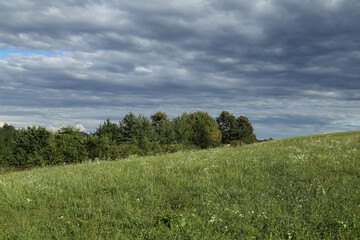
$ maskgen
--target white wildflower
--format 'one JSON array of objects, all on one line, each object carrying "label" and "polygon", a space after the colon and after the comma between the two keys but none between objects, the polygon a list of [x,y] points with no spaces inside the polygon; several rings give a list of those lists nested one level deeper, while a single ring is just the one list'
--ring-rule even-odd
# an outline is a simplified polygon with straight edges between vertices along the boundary
[{"label": "white wildflower", "polygon": [[215,222],[216,220],[216,216],[214,214],[209,221],[211,223]]}]

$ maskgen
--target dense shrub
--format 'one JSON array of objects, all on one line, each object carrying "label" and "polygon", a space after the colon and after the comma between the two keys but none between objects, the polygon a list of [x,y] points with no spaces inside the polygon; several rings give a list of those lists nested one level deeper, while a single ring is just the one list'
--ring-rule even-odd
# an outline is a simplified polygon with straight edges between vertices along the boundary
[{"label": "dense shrub", "polygon": [[47,163],[48,151],[51,141],[51,132],[46,129],[47,128],[41,127],[29,127],[25,129],[18,130],[14,146],[12,157],[9,161],[10,165],[15,166],[33,166],[42,165]]},{"label": "dense shrub", "polygon": [[13,151],[15,146],[16,136],[16,130],[14,127],[4,123],[4,127],[0,127],[0,167],[8,167],[9,165],[9,161],[13,156]]},{"label": "dense shrub", "polygon": [[89,158],[94,160],[95,159],[99,159],[114,160],[118,158],[120,156],[118,148],[118,144],[116,142],[106,135],[89,135],[85,142],[88,155]]},{"label": "dense shrub", "polygon": [[168,144],[170,145],[165,145],[161,147],[161,151],[159,152],[170,153],[174,153],[179,151],[185,148],[184,147],[184,146],[180,144]]},{"label": "dense shrub", "polygon": [[255,134],[253,133],[251,134],[250,134],[243,138],[242,141],[247,144],[250,144],[258,142],[258,141]]},{"label": "dense shrub", "polygon": [[130,144],[126,143],[123,143],[118,146],[119,157],[124,158],[126,158],[130,156],[140,156],[144,155],[144,151],[135,143]]},{"label": "dense shrub", "polygon": [[52,160],[51,164],[62,163],[76,163],[80,162],[85,161],[88,157],[86,149],[86,143],[84,138],[77,129],[70,127],[63,127],[55,134],[54,141],[54,147]]}]

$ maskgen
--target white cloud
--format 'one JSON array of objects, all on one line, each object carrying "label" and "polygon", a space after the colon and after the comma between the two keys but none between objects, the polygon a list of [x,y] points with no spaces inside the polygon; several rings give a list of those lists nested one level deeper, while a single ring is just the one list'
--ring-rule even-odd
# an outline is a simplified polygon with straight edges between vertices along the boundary
[{"label": "white cloud", "polygon": [[137,72],[146,73],[152,73],[153,71],[149,68],[144,67],[140,66],[136,66],[138,67],[135,67],[135,71]]},{"label": "white cloud", "polygon": [[339,92],[331,91],[321,91],[309,90],[305,90],[304,93],[305,95],[314,96],[325,97],[332,98],[341,97],[340,93]]}]

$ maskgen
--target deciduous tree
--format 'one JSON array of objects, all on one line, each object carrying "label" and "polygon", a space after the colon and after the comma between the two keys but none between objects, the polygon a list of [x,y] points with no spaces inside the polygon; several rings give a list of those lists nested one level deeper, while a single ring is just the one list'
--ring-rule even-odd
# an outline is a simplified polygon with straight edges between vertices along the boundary
[{"label": "deciduous tree", "polygon": [[190,142],[197,146],[201,148],[205,148],[209,147],[214,146],[221,142],[221,133],[218,128],[216,121],[206,112],[197,111],[186,116],[187,128],[189,132],[189,138]]}]

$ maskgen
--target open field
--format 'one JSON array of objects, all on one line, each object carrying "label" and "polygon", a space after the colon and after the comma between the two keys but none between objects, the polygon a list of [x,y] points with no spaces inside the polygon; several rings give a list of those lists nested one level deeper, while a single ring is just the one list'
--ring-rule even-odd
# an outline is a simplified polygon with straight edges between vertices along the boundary
[{"label": "open field", "polygon": [[74,165],[39,168],[27,171],[0,174],[0,239],[183,239],[320,239],[360,239],[360,132],[342,133],[310,136],[279,140],[237,147],[229,147],[140,158],[131,158],[124,160],[109,162],[97,162]]}]

